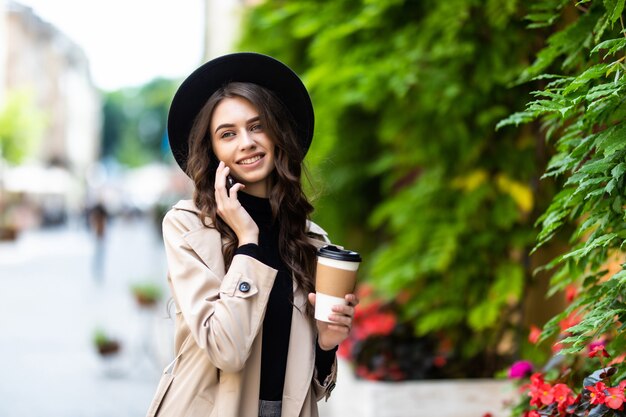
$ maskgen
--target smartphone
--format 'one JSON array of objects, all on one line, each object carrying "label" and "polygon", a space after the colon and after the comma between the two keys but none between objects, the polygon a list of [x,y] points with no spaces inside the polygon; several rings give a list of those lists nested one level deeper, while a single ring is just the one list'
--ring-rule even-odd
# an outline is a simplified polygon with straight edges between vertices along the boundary
[{"label": "smartphone", "polygon": [[227,193],[229,193],[230,188],[235,184],[235,182],[231,175],[227,175],[226,184]]}]

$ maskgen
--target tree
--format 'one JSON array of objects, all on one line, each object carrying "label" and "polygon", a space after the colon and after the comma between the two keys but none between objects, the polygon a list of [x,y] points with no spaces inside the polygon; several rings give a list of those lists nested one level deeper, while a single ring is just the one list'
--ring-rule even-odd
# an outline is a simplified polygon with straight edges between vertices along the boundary
[{"label": "tree", "polygon": [[303,0],[286,2],[267,2],[250,11],[241,48],[268,53],[290,64],[303,77],[312,94],[316,112],[316,134],[308,159],[322,189],[317,218],[341,244],[366,253],[363,275],[389,300],[396,300],[402,321],[411,325],[416,336],[433,335],[450,347],[448,368],[457,376],[489,376],[516,353],[522,301],[531,279],[532,263],[527,254],[537,235],[532,226],[551,188],[538,189],[538,178],[547,157],[533,128],[494,131],[499,119],[522,107],[532,85],[510,86],[531,56],[538,36],[524,29],[522,3],[510,0],[401,1],[397,0],[320,2]]},{"label": "tree", "polygon": [[142,165],[155,160],[161,160],[166,157],[168,151],[164,144],[166,140],[166,130],[167,114],[170,102],[175,90],[176,85],[173,80],[163,79],[156,79],[140,87],[122,89],[117,91],[106,93],[103,109],[104,117],[102,154],[106,157],[113,157],[126,166],[133,167]]},{"label": "tree", "polygon": [[43,133],[44,121],[44,116],[35,106],[32,100],[31,94],[24,90],[8,92],[6,99],[0,111],[0,161],[3,160],[13,164],[19,163],[34,151],[38,141]]}]

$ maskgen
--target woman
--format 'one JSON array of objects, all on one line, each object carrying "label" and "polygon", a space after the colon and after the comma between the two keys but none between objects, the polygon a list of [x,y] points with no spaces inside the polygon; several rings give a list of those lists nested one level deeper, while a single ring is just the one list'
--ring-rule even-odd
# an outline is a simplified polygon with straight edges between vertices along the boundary
[{"label": "woman", "polygon": [[167,367],[149,411],[148,416],[317,416],[317,401],[330,395],[336,380],[335,352],[338,344],[348,336],[357,300],[354,294],[346,295],[347,305],[336,305],[330,323],[313,320],[316,249],[328,243],[327,233],[307,219],[313,209],[300,186],[302,163],[313,135],[313,110],[307,91],[298,77],[286,66],[273,58],[253,53],[239,53],[220,57],[201,66],[182,83],[172,102],[168,122],[169,140],[175,159],[195,184],[193,200],[180,201],[164,218],[163,231],[168,263],[168,278],[176,308],[175,361]]}]

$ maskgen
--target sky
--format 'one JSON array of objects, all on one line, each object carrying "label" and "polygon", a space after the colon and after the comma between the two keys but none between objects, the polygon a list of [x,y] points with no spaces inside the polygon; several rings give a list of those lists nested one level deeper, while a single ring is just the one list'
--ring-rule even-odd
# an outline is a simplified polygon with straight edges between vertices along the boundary
[{"label": "sky", "polygon": [[104,90],[110,90],[141,85],[157,77],[181,78],[187,75],[201,63],[203,43],[203,21],[202,16],[204,8],[202,0],[113,0],[99,1],[77,0],[13,0],[33,9],[38,16],[55,26],[83,49],[89,60],[92,77],[96,86]]}]

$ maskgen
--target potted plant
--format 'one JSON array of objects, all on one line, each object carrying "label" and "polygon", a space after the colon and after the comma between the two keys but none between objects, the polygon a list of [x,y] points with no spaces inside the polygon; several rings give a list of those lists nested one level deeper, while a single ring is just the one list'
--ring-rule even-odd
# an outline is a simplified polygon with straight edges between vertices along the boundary
[{"label": "potted plant", "polygon": [[121,345],[119,341],[115,339],[110,336],[102,329],[98,328],[94,332],[92,339],[94,345],[96,349],[100,356],[105,357],[110,357],[116,355],[121,349]]},{"label": "potted plant", "polygon": [[136,301],[142,307],[153,307],[161,299],[162,293],[161,287],[153,283],[149,282],[142,283],[138,283],[131,286],[131,290]]}]

